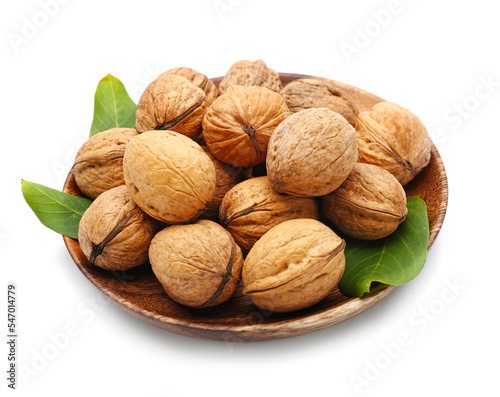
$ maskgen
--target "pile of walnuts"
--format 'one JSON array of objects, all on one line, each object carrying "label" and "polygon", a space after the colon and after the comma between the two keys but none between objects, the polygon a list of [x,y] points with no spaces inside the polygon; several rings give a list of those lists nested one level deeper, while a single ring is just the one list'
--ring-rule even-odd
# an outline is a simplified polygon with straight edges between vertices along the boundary
[{"label": "pile of walnuts", "polygon": [[171,299],[183,305],[199,308],[217,305],[230,299],[241,279],[244,293],[259,307],[276,312],[288,312],[311,306],[326,297],[337,285],[345,269],[344,240],[320,219],[324,219],[338,231],[359,239],[380,239],[394,232],[407,215],[405,186],[430,160],[431,141],[423,124],[413,113],[395,103],[381,102],[368,111],[360,113],[355,104],[333,81],[322,79],[297,79],[283,87],[278,74],[261,60],[235,62],[217,87],[206,75],[184,67],[169,70],[159,76],[145,89],[138,104],[135,129],[115,128],[92,136],[78,151],[72,171],[79,189],[94,201],[81,218],[78,237],[81,248],[91,264],[109,270],[124,270],[150,262],[153,272]]}]

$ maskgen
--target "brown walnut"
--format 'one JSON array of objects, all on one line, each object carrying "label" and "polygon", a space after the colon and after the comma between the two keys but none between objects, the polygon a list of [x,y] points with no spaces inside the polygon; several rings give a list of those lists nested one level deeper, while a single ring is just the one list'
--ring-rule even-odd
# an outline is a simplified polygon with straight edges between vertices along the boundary
[{"label": "brown walnut", "polygon": [[207,146],[216,158],[237,167],[245,167],[265,162],[269,139],[276,127],[291,114],[283,98],[277,93],[262,87],[245,87],[236,85],[231,87],[222,95],[215,100],[205,114],[203,121],[203,133]]},{"label": "brown walnut", "polygon": [[316,108],[303,110],[292,115],[282,122],[275,130],[269,141],[268,151],[266,163],[268,176],[273,186],[278,192],[301,196],[320,196],[328,194],[340,186],[352,170],[356,163],[358,154],[355,130],[344,117],[326,108]]},{"label": "brown walnut", "polygon": [[216,175],[216,186],[214,194],[211,200],[207,205],[207,209],[200,217],[200,218],[218,221],[219,208],[222,201],[227,192],[244,179],[243,169],[235,167],[229,164],[224,163],[215,158],[211,152],[209,151],[207,146],[202,146],[203,150],[210,158],[212,160],[215,167]]},{"label": "brown walnut", "polygon": [[322,210],[329,220],[341,231],[352,237],[363,239],[372,240],[385,237],[394,232],[407,216],[406,195],[402,186],[394,176],[382,168],[369,164],[358,163],[343,184],[336,190],[322,198]]},{"label": "brown walnut", "polygon": [[160,223],[150,217],[139,208],[132,199],[125,185],[122,185],[111,189],[101,194],[89,207],[84,213],[79,224],[78,238],[81,249],[91,264],[107,270],[125,270],[147,263],[149,245],[155,233],[159,228]]},{"label": "brown walnut", "polygon": [[266,176],[249,179],[240,183],[230,190],[225,196],[219,210],[220,223],[227,229],[244,252],[248,252],[252,247],[265,233],[278,224],[290,219],[305,218],[318,219],[318,210],[315,200],[311,198],[292,196],[278,193],[272,186]]},{"label": "brown walnut", "polygon": [[218,94],[218,89],[216,85],[205,75],[193,69],[186,67],[179,67],[167,70],[165,73],[178,75],[186,78],[190,81],[197,87],[201,89],[205,92],[206,96],[206,102],[205,106],[206,108],[217,98]]},{"label": "brown walnut", "polygon": [[119,186],[124,184],[123,169],[123,157],[126,145],[130,139],[138,134],[135,129],[125,128],[114,128],[94,135],[85,142],[77,152],[72,170],[76,183],[81,191],[88,197],[92,199],[96,198],[102,193],[114,187]]},{"label": "brown walnut", "polygon": [[356,106],[344,92],[332,81],[324,79],[307,79],[299,79],[292,81],[283,88],[280,93],[285,99],[289,108],[293,112],[297,112],[305,109],[314,108],[321,108],[325,107],[342,115],[351,125],[355,126],[357,114],[359,113]]},{"label": "brown walnut", "polygon": [[253,86],[259,86],[264,87],[276,92],[280,92],[282,85],[279,75],[272,69],[267,67],[264,61],[260,59],[256,61],[241,60],[234,63],[230,68],[220,83],[219,90],[221,94],[225,93],[230,86],[239,85],[248,87]]},{"label": "brown walnut", "polygon": [[382,167],[394,175],[403,186],[415,177],[430,161],[431,140],[423,123],[417,116],[402,106],[389,102],[382,102],[375,105],[368,111],[358,114],[356,132],[358,141],[360,162],[373,164]]},{"label": "brown walnut", "polygon": [[201,124],[206,106],[206,95],[204,91],[196,86],[190,81],[184,77],[166,72],[155,79],[145,90],[141,96],[138,104],[136,116],[136,128],[140,133],[152,130],[170,130],[175,131],[187,136],[192,139],[196,139],[201,132]]},{"label": "brown walnut", "polygon": [[181,223],[190,221],[195,219],[204,212],[213,196],[216,185],[216,175],[214,163],[197,143],[183,135],[173,131],[149,131],[141,134],[132,139],[126,147],[123,164],[124,178],[131,195],[137,205],[152,217],[167,223]]},{"label": "brown walnut", "polygon": [[240,278],[243,261],[241,251],[228,232],[215,222],[207,220],[200,220],[190,225],[178,225],[167,227],[156,235],[150,245],[149,254],[152,270],[171,299],[184,305],[200,308],[217,305],[229,299],[235,290]]},{"label": "brown walnut", "polygon": [[312,306],[326,297],[337,285],[345,269],[344,241],[329,228],[319,221],[308,219],[296,219],[283,222],[271,229],[255,244],[246,257],[242,270],[243,292],[258,306],[266,310],[277,312],[288,312]]}]

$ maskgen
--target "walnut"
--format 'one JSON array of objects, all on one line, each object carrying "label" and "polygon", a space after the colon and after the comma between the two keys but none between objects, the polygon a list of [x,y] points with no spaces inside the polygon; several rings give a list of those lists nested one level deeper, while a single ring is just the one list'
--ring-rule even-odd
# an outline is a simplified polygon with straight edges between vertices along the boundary
[{"label": "walnut", "polygon": [[169,223],[181,223],[193,220],[205,211],[214,193],[216,185],[216,178],[215,167],[212,161],[197,143],[183,135],[173,131],[148,131],[137,136],[130,141],[126,148],[123,162],[125,182],[132,197],[139,207],[151,216],[159,220]]},{"label": "walnut", "polygon": [[264,87],[276,92],[280,92],[282,85],[279,74],[272,69],[267,67],[264,61],[260,59],[254,62],[246,60],[241,60],[234,63],[227,72],[219,85],[219,90],[222,95],[230,86],[239,85],[248,87],[251,86],[259,86]]},{"label": "walnut", "polygon": [[78,238],[81,249],[91,264],[107,270],[125,270],[138,266],[147,262],[149,245],[155,233],[159,227],[159,222],[150,217],[139,208],[132,199],[125,185],[113,188],[101,194],[89,207],[84,213],[79,224]]},{"label": "walnut", "polygon": [[201,124],[206,106],[206,95],[204,91],[196,86],[184,77],[172,74],[166,72],[157,77],[145,90],[141,96],[138,104],[136,116],[136,127],[139,133],[151,130],[172,130],[187,136],[192,139],[196,139],[201,132]]},{"label": "walnut", "polygon": [[340,186],[352,170],[357,160],[357,146],[355,130],[341,115],[326,108],[315,108],[303,110],[292,115],[282,122],[275,130],[269,142],[266,164],[268,176],[273,186],[278,192],[301,196],[320,196],[328,194]]},{"label": "walnut", "polygon": [[236,85],[231,87],[222,95],[215,100],[205,114],[203,121],[203,134],[208,147],[215,157],[236,167],[245,167],[265,162],[269,138],[274,130],[290,113],[284,99],[277,93],[262,87],[245,87]]},{"label": "walnut", "polygon": [[283,222],[271,229],[255,244],[246,257],[242,270],[243,292],[258,306],[266,310],[277,312],[288,312],[312,306],[327,296],[337,285],[345,269],[345,258],[344,254],[345,242],[329,228],[319,221],[308,219],[296,219]]},{"label": "walnut", "polygon": [[178,75],[186,78],[190,81],[197,87],[201,89],[205,92],[206,96],[206,100],[205,107],[208,108],[213,101],[218,97],[218,89],[216,85],[205,75],[193,69],[186,67],[179,67],[167,70],[165,73]]},{"label": "walnut", "polygon": [[394,176],[382,168],[369,164],[358,163],[343,184],[336,190],[322,198],[322,209],[327,218],[342,232],[352,237],[363,239],[372,240],[385,237],[394,232],[407,216],[406,195],[402,186]]},{"label": "walnut", "polygon": [[324,79],[314,79],[306,78],[292,81],[285,86],[280,93],[285,99],[289,108],[292,112],[297,112],[301,110],[312,108],[320,108],[325,107],[342,115],[349,123],[355,127],[356,118],[358,113],[357,107],[350,99],[333,81]]},{"label": "walnut", "polygon": [[389,102],[381,102],[372,107],[369,111],[363,112],[358,115],[356,131],[359,149],[359,161],[376,165],[385,169],[395,176],[403,186],[415,177],[430,161],[431,142],[426,129],[421,120],[410,111],[399,105]]},{"label": "walnut", "polygon": [[243,262],[241,251],[227,231],[215,222],[207,220],[200,220],[190,225],[178,225],[167,227],[156,235],[150,245],[149,254],[152,270],[171,299],[184,305],[200,308],[218,305],[231,297],[240,279]]},{"label": "walnut", "polygon": [[310,198],[291,196],[278,193],[272,186],[267,177],[258,177],[241,182],[229,191],[225,196],[219,210],[220,223],[227,229],[244,252],[248,252],[256,242],[270,229],[283,221],[299,218],[307,218],[318,219],[318,212],[315,200]]},{"label": "walnut", "polygon": [[123,171],[123,157],[126,145],[130,139],[138,134],[135,129],[125,128],[114,128],[94,135],[85,142],[77,152],[72,170],[76,183],[81,191],[88,197],[92,199],[96,198],[102,193],[114,187],[124,184]]},{"label": "walnut", "polygon": [[199,217],[205,219],[209,219],[217,221],[218,219],[219,208],[222,201],[227,192],[244,179],[243,169],[235,167],[229,164],[224,163],[216,159],[206,146],[202,146],[204,151],[214,163],[216,174],[216,186],[214,194],[207,206],[207,210]]}]

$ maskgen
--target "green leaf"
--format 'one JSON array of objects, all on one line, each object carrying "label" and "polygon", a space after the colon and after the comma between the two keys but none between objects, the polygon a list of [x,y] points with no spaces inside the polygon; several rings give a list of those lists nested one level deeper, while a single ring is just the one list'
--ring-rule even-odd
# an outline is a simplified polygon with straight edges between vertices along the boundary
[{"label": "green leaf", "polygon": [[137,106],[129,96],[124,86],[120,80],[109,74],[99,82],[96,90],[94,104],[94,115],[90,133],[90,137],[99,132],[118,127],[127,128],[135,128],[135,123]]},{"label": "green leaf", "polygon": [[383,239],[368,241],[345,237],[346,243],[345,255],[346,259],[346,268],[339,285],[341,292],[348,296],[355,297],[360,297],[365,293],[369,292],[381,284],[392,285],[402,285],[412,280],[419,274],[425,263],[429,238],[429,225],[426,206],[425,202],[417,197],[410,197],[407,201],[408,214],[406,219],[395,232]]},{"label": "green leaf", "polygon": [[86,198],[77,197],[70,194],[46,187],[42,185],[22,180],[22,190],[24,198],[42,224],[60,234],[77,239],[80,218],[93,201]]}]

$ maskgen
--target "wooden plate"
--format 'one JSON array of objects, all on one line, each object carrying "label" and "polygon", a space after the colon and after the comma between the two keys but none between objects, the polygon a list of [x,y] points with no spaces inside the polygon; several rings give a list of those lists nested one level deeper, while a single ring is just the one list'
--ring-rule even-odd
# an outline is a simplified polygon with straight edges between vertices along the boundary
[{"label": "wooden plate", "polygon": [[[95,266],[91,266],[82,252],[77,241],[64,236],[64,241],[71,256],[84,275],[124,311],[145,322],[172,332],[193,337],[227,341],[257,341],[284,338],[308,333],[334,325],[366,310],[390,294],[397,287],[391,286],[363,298],[348,298],[335,289],[327,298],[312,307],[288,314],[275,314],[267,312],[255,306],[238,290],[230,300],[216,307],[199,310],[180,305],[169,299],[154,275],[149,264],[124,272],[107,272]],[[433,144],[430,164],[412,181],[405,187],[408,196],[418,196],[426,202],[430,224],[430,234],[429,247],[432,245],[441,227],[446,211],[448,195],[447,178],[443,163],[436,148]],[[360,111],[367,110],[383,99],[361,89],[338,82],[357,105]],[[65,183],[63,191],[79,196],[83,196],[70,172]],[[312,77],[304,75],[282,73],[280,75],[283,85],[298,78]],[[221,77],[212,80],[217,84],[221,81]]]}]

